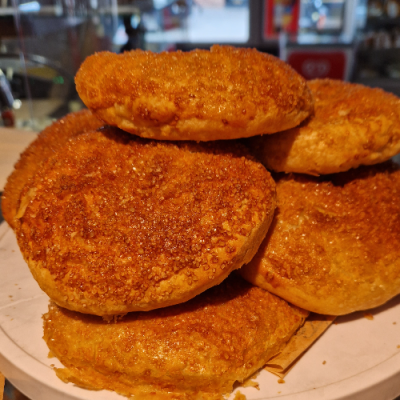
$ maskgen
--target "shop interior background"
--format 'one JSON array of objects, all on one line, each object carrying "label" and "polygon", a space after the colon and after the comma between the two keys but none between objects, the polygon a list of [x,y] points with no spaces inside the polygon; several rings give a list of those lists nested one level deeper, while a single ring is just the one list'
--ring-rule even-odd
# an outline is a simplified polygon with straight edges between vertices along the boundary
[{"label": "shop interior background", "polygon": [[2,116],[0,125],[39,131],[56,119],[83,107],[75,91],[74,75],[86,56],[102,50],[120,52],[137,48],[159,52],[178,49],[186,51],[196,48],[207,48],[216,43],[250,47],[276,55],[288,62],[306,78],[329,77],[361,83],[400,94],[400,0],[143,0],[0,0],[0,104]]}]

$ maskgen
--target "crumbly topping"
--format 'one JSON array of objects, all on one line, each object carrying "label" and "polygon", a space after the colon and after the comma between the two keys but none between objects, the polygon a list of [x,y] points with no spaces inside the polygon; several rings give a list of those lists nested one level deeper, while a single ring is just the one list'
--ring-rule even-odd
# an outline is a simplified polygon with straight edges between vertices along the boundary
[{"label": "crumbly topping", "polygon": [[[239,144],[217,143],[204,145],[185,143],[179,144],[142,140],[110,130],[87,134],[73,140],[46,163],[30,185],[37,190],[22,218],[18,234],[20,246],[25,256],[49,271],[61,291],[65,293],[66,301],[93,299],[100,304],[108,301],[125,304],[148,302],[162,303],[180,290],[189,291],[208,280],[212,280],[232,269],[241,246],[257,226],[271,213],[274,195],[274,182],[262,165],[252,160]],[[178,274],[181,280],[171,285],[163,285],[164,280],[175,279]]]}]

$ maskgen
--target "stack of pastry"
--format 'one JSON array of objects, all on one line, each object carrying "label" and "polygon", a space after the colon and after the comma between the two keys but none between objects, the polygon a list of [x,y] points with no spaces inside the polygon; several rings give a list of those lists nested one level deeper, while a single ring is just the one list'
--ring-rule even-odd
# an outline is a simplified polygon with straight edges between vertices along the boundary
[{"label": "stack of pastry", "polygon": [[[329,80],[308,83],[282,61],[254,50],[215,46],[211,50],[156,54],[138,51],[121,54],[99,53],[85,60],[76,77],[77,91],[90,110],[70,115],[48,127],[22,155],[6,185],[2,202],[4,216],[15,232],[22,253],[36,281],[53,301],[44,317],[44,337],[50,349],[66,367],[56,371],[61,379],[92,389],[110,389],[122,394],[157,398],[218,399],[230,392],[235,381],[243,382],[282,349],[310,312],[338,315],[379,305],[400,292],[399,263],[400,239],[400,185],[398,168],[388,164],[340,171],[386,161],[400,150],[400,100],[384,92]],[[260,161],[270,170],[294,173],[272,177]],[[305,176],[328,174],[322,178]]]}]

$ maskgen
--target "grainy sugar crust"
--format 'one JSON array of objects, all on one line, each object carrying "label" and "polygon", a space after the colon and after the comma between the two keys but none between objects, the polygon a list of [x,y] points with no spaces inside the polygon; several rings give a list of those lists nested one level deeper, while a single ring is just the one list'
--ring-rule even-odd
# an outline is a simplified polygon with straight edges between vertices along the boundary
[{"label": "grainy sugar crust", "polygon": [[293,172],[314,175],[342,172],[363,165],[372,165],[386,161],[400,152],[400,99],[394,95],[379,89],[374,89],[360,85],[327,79],[318,79],[307,82],[315,100],[315,113],[299,126],[278,134],[254,138],[250,143],[251,147],[267,168],[279,172]]},{"label": "grainy sugar crust", "polygon": [[186,301],[210,287],[220,283],[233,270],[250,261],[264,237],[271,222],[275,205],[275,183],[264,167],[249,156],[245,148],[238,144],[225,142],[205,144],[160,142],[141,139],[109,127],[101,131],[85,134],[73,139],[46,161],[22,193],[16,232],[21,250],[40,286],[59,305],[77,311],[99,315],[121,314],[136,310],[149,310]]},{"label": "grainy sugar crust", "polygon": [[101,52],[86,58],[76,76],[76,88],[83,102],[98,116],[109,124],[143,137],[165,140],[187,140],[206,141],[238,138],[277,132],[296,126],[312,112],[313,104],[311,93],[304,79],[289,66],[275,57],[252,49],[235,48],[227,46],[213,46],[210,51],[202,50],[184,52],[155,53],[137,50],[120,54]]},{"label": "grainy sugar crust", "polygon": [[240,270],[243,277],[300,307],[321,314],[341,315],[382,305],[400,292],[400,171],[397,165],[386,163],[317,178],[293,174],[282,177],[277,181],[277,198],[278,204],[275,217],[267,236],[253,260]]},{"label": "grainy sugar crust", "polygon": [[13,173],[9,176],[3,192],[1,205],[4,218],[14,230],[15,224],[14,218],[17,212],[21,192],[24,186],[40,167],[43,162],[58,149],[64,145],[67,140],[82,133],[94,130],[101,127],[104,124],[88,110],[84,110],[70,114],[54,123],[42,131],[37,137],[20,156],[19,160],[14,167]]},{"label": "grainy sugar crust", "polygon": [[153,398],[161,399],[210,400],[222,399],[222,395],[229,394],[235,381],[242,382],[265,364],[273,355],[277,354],[290,338],[303,323],[308,313],[261,289],[250,285],[239,277],[232,275],[223,282],[185,303],[144,313],[138,312],[129,314],[114,323],[106,323],[100,318],[72,312],[50,304],[48,313],[44,315],[44,338],[52,353],[66,366],[55,371],[62,380],[92,389],[107,389],[116,391],[126,396],[137,395],[146,399],[145,394],[153,393]]}]

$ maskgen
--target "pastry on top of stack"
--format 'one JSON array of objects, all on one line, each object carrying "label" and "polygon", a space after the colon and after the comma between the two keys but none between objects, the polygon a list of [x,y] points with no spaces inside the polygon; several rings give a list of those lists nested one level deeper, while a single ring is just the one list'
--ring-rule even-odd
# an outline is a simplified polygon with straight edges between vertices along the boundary
[{"label": "pastry on top of stack", "polygon": [[[400,292],[400,174],[399,167],[390,163],[356,168],[347,172],[337,173],[364,164],[377,164],[395,155],[400,150],[400,99],[388,93],[354,84],[328,80],[317,80],[309,83],[315,97],[315,114],[297,128],[275,135],[252,140],[250,145],[267,167],[291,173],[287,176],[277,175],[277,211],[270,230],[255,258],[241,270],[241,275],[251,282],[264,288],[305,309],[324,314],[340,315],[381,305]],[[338,173],[317,178],[304,175],[296,175],[298,171],[309,174]]]},{"label": "pastry on top of stack", "polygon": [[311,93],[304,79],[287,64],[273,56],[250,49],[237,48],[226,46],[212,46],[210,50],[195,50],[187,53],[175,52],[157,54],[140,50],[118,54],[103,52],[88,57],[82,65],[76,76],[77,91],[86,106],[107,123],[142,137],[166,140],[185,140],[206,141],[241,138],[262,134],[273,133],[296,126],[312,112],[313,104]]}]

